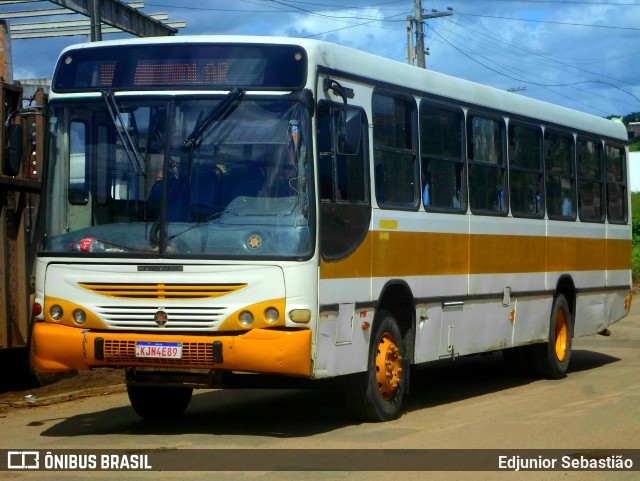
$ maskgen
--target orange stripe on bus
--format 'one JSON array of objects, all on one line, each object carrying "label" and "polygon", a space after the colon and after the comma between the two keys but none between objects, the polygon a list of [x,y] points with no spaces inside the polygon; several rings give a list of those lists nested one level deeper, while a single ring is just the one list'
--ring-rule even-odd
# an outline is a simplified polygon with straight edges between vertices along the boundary
[{"label": "orange stripe on bus", "polygon": [[552,272],[567,271],[579,271],[606,270],[606,239],[556,238],[551,237],[547,239],[548,247],[547,270]]},{"label": "orange stripe on bus", "polygon": [[631,269],[632,243],[630,240],[624,240],[612,239],[607,241],[607,268],[610,270],[620,270]]},{"label": "orange stripe on bus", "polygon": [[369,233],[363,244],[350,255],[338,261],[321,261],[321,279],[376,277],[392,277],[430,275],[447,275],[552,272],[606,270],[623,270],[631,268],[631,240],[495,235],[471,235],[461,234],[375,231]]}]

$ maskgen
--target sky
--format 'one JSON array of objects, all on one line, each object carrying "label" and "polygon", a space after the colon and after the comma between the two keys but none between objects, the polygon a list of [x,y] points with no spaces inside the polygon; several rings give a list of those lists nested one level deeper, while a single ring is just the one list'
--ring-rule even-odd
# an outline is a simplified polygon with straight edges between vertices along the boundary
[{"label": "sky", "polygon": [[[528,0],[421,0],[424,13],[452,11],[450,16],[426,20],[427,68],[505,90],[518,89],[513,95],[525,95],[603,117],[611,115],[621,116],[640,110],[640,0],[594,0],[572,1]],[[142,13],[169,13],[169,21],[185,20],[187,27],[178,30],[178,36],[207,34],[270,35],[321,39],[367,51],[406,63],[407,15],[415,15],[414,0],[193,0],[177,2],[173,0],[146,0]],[[66,46],[87,40],[82,36],[44,39],[13,39],[12,44],[14,79],[50,77],[60,50]],[[18,4],[0,1],[0,19],[5,11],[56,7],[52,2],[31,1]],[[131,37],[127,34],[106,34],[104,40]],[[14,24],[43,20],[37,17],[9,21]],[[83,17],[55,16],[56,21]]]}]

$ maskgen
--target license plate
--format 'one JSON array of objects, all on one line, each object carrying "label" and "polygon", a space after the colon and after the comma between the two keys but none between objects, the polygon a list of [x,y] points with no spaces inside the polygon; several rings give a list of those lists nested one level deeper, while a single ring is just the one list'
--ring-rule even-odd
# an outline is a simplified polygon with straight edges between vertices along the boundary
[{"label": "license plate", "polygon": [[182,355],[182,343],[176,342],[158,342],[136,341],[136,357],[143,358],[153,358],[176,359],[181,359]]}]

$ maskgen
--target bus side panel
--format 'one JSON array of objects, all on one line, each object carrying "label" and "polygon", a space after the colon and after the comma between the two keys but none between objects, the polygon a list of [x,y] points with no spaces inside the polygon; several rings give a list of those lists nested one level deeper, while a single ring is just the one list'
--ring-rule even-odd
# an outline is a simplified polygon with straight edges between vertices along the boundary
[{"label": "bus side panel", "polygon": [[632,257],[632,253],[631,230],[629,225],[617,225],[609,224],[607,227],[607,250],[606,254],[607,264],[607,286],[630,286],[632,281],[631,277]]},{"label": "bus side panel", "polygon": [[[365,371],[367,365],[370,336],[374,313],[373,309],[354,309],[354,305],[342,304],[337,308],[321,311],[318,324],[318,343],[317,354],[314,365],[314,377],[319,378],[348,374]],[[349,339],[344,336],[345,330],[340,323],[349,322]]]},{"label": "bus side panel", "polygon": [[524,297],[516,299],[515,307],[514,326],[512,346],[526,345],[538,341],[544,341],[548,339],[549,331],[550,314],[553,300],[551,296],[534,296],[530,297]]},{"label": "bus side panel", "polygon": [[603,292],[598,293],[578,294],[576,301],[576,309],[574,327],[574,337],[578,337],[593,334],[602,330],[608,325],[606,314],[606,308],[607,294]]},{"label": "bus side panel", "polygon": [[370,232],[364,241],[351,253],[340,260],[332,261],[320,260],[319,301],[319,312],[316,342],[316,357],[314,363],[314,376],[320,378],[365,371],[367,363],[370,329],[363,329],[363,323],[368,322],[370,326],[373,321],[373,308],[358,308],[357,305],[371,305],[371,252],[372,236]]},{"label": "bus side panel", "polygon": [[631,292],[627,290],[615,292],[609,292],[606,297],[605,314],[607,322],[607,326],[620,320],[629,314],[632,301],[632,296]]},{"label": "bus side panel", "polygon": [[469,295],[489,295],[494,294],[501,296],[506,286],[514,293],[524,293],[546,290],[544,269],[546,262],[545,222],[540,220],[494,217],[473,215],[471,219]]},{"label": "bus side panel", "polygon": [[607,250],[606,231],[603,225],[575,222],[548,221],[547,226],[548,231],[547,244],[547,284],[549,289],[554,290],[560,277],[568,274],[572,279],[576,289],[595,288],[604,288],[606,284],[606,258]]},{"label": "bus side panel", "polygon": [[511,306],[504,306],[501,300],[478,300],[457,305],[445,306],[443,310],[440,346],[440,357],[464,355],[497,350],[509,347],[513,336],[513,325],[510,319]]}]

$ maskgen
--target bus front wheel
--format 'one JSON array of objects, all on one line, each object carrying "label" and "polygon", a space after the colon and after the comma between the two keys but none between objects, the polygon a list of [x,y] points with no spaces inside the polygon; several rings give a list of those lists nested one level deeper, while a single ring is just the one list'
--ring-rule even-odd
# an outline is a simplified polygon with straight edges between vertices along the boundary
[{"label": "bus front wheel", "polygon": [[549,379],[560,379],[565,377],[568,367],[571,355],[573,318],[567,300],[563,294],[559,294],[555,297],[550,318],[549,333],[549,342],[530,346],[532,366],[536,374],[541,377]]},{"label": "bus front wheel", "polygon": [[179,416],[184,412],[188,405],[192,395],[193,389],[184,387],[168,387],[150,386],[127,384],[127,391],[131,405],[136,413],[142,418],[149,421],[174,418]]},{"label": "bus front wheel", "polygon": [[345,390],[351,411],[359,418],[372,421],[386,421],[398,418],[401,413],[403,399],[406,389],[407,375],[405,371],[406,359],[406,351],[401,331],[395,318],[389,312],[383,311],[378,314],[379,322],[374,322],[374,330],[371,338],[367,371],[348,377],[345,384]]}]

